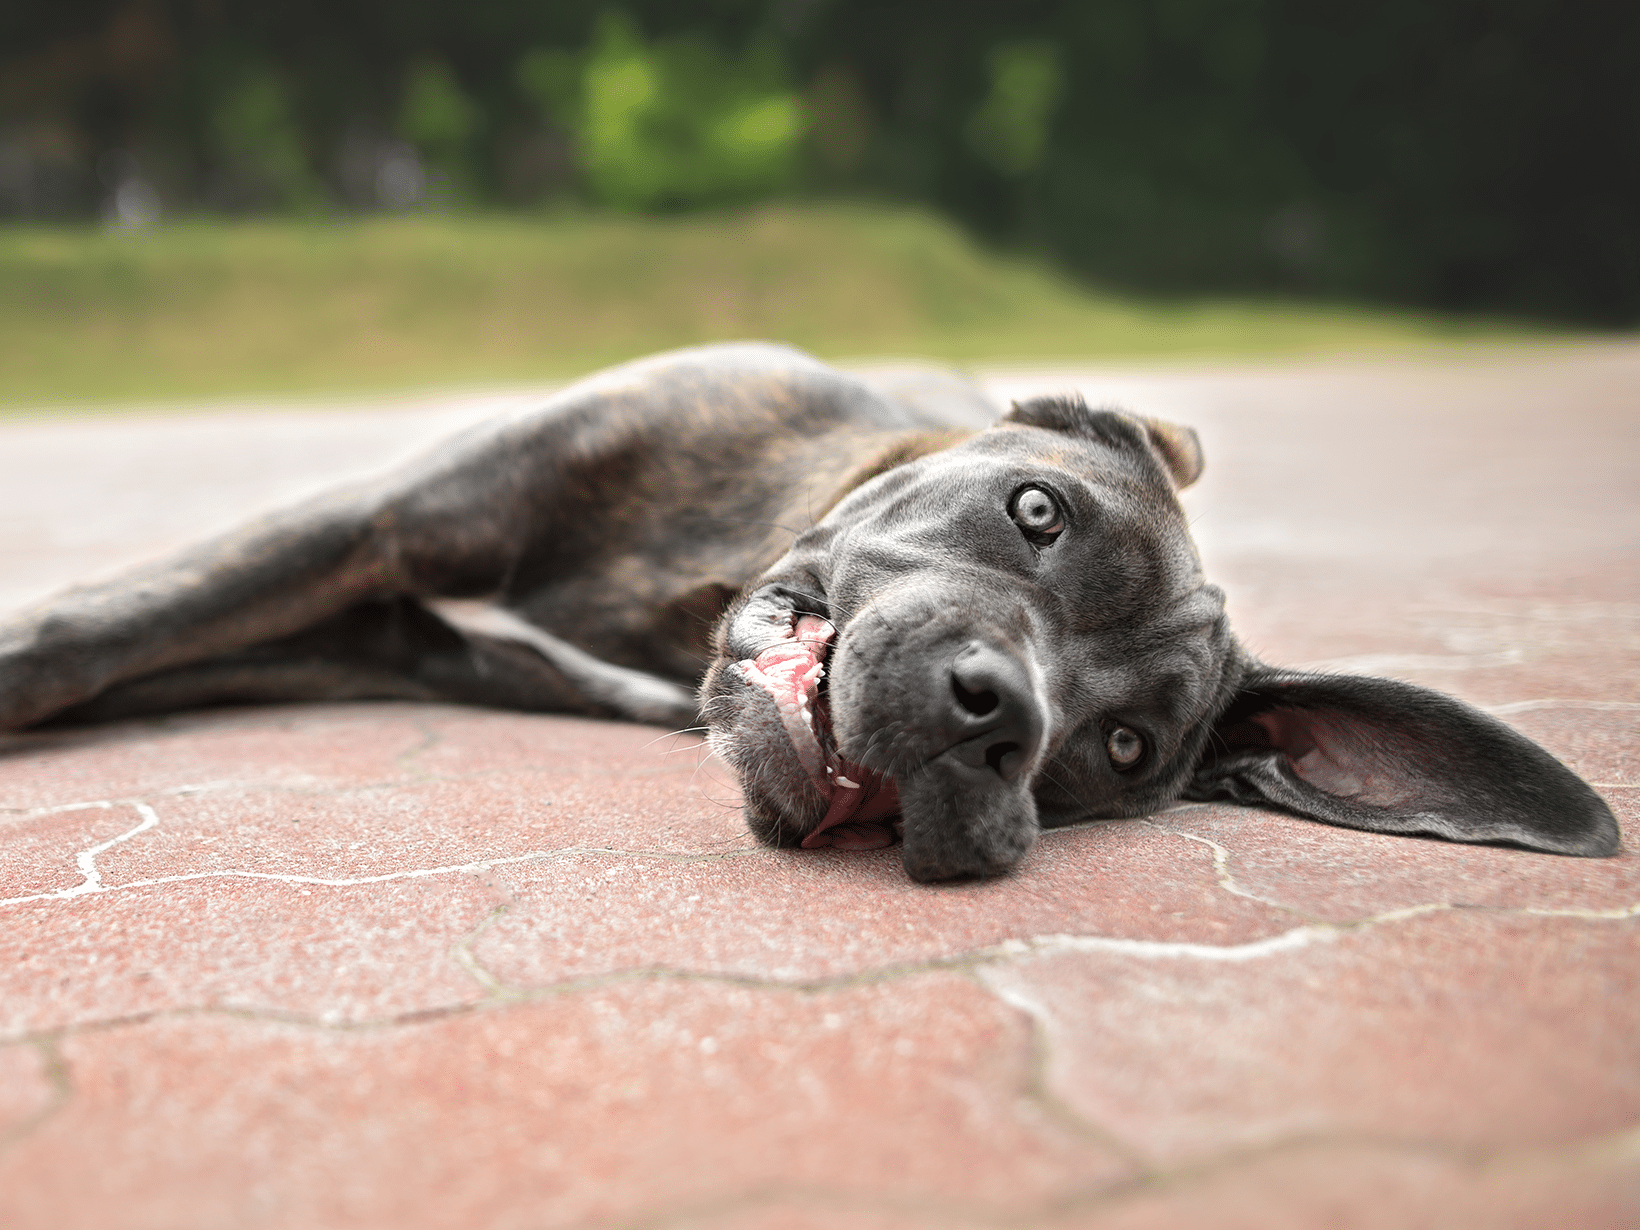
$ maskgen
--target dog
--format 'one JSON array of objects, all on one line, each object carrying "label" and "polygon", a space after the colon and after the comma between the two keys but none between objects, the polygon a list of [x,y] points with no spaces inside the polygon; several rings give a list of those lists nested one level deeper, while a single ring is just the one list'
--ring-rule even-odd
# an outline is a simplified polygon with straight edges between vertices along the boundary
[{"label": "dog", "polygon": [[618,367],[561,392],[536,411],[474,429],[385,480],[339,490],[96,586],[71,589],[0,627],[0,729],[101,721],[217,703],[402,698],[597,715],[705,729],[712,749],[739,776],[750,831],[774,847],[869,849],[901,842],[905,871],[922,882],[997,875],[1016,867],[1043,827],[1152,813],[1181,800],[1230,800],[1353,828],[1594,857],[1616,852],[1619,828],[1601,797],[1542,748],[1466,703],[1401,681],[1292,672],[1258,662],[1231,634],[1221,591],[1206,582],[1176,496],[1204,466],[1194,431],[1063,397],[1028,400],[1001,413],[955,376],[866,383],[782,345],[738,344],[680,351]]}]

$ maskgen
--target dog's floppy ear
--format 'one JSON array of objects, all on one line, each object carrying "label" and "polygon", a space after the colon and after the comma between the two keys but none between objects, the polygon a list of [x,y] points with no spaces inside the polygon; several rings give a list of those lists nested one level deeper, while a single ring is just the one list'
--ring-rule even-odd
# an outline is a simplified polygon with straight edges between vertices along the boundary
[{"label": "dog's floppy ear", "polygon": [[1093,438],[1113,448],[1151,454],[1177,491],[1191,485],[1203,471],[1204,459],[1199,440],[1193,429],[1110,409],[1092,409],[1078,396],[1039,397],[1014,404],[1002,421],[1069,432]]},{"label": "dog's floppy ear", "polygon": [[1560,854],[1603,857],[1617,852],[1620,831],[1610,809],[1592,789],[1545,750],[1501,722],[1453,698],[1415,685],[1383,679],[1305,674],[1255,666],[1211,734],[1185,797],[1270,806],[1308,818],[1370,831],[1433,835],[1469,843],[1504,842]]}]

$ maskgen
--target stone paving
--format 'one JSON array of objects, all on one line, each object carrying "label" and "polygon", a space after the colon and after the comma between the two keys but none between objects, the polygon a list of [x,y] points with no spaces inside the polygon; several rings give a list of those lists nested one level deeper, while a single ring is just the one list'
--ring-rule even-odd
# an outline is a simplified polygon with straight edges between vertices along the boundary
[{"label": "stone paving", "polygon": [[[1223,805],[1048,834],[1017,874],[995,882],[926,887],[904,877],[896,852],[764,852],[740,829],[734,784],[691,736],[620,724],[402,704],[240,709],[0,740],[0,1226],[23,1228],[417,1227],[892,1228],[1630,1227],[1640,1221],[1640,346],[1247,368],[989,373],[999,396],[1065,388],[1200,427],[1210,469],[1187,505],[1243,637],[1270,661],[1399,675],[1466,696],[1535,737],[1598,786],[1625,826],[1622,855],[1593,861],[1362,834]],[[370,471],[523,394],[354,406],[19,420],[0,425],[0,610],[176,544],[341,478]]]}]

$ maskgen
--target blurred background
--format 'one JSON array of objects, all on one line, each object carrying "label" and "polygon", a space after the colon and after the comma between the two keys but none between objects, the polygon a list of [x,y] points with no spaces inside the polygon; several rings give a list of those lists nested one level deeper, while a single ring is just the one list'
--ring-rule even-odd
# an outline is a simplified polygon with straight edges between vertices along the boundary
[{"label": "blurred background", "polygon": [[915,354],[962,362],[1145,355],[1270,353],[1633,329],[1640,316],[1640,6],[1589,0],[1390,0],[1368,5],[1316,5],[1287,0],[635,0],[619,5],[522,0],[13,0],[0,7],[0,406],[560,378],[659,347],[737,336],[781,337],[833,357]]}]

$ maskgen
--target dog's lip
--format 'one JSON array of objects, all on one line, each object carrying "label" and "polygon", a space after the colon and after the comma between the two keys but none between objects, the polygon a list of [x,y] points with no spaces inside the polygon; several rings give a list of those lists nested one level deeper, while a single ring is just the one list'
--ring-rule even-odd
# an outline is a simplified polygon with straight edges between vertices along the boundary
[{"label": "dog's lip", "polygon": [[[829,706],[821,687],[838,631],[828,618],[791,606],[781,614],[774,612],[752,616],[769,621],[773,635],[754,656],[736,662],[745,681],[770,696],[800,765],[828,806],[821,820],[802,840],[803,848],[871,849],[891,845],[896,835],[892,823],[899,811],[898,787],[893,778],[843,758],[831,730]],[[784,599],[795,595],[787,587],[767,587],[757,597],[773,597],[772,588]],[[809,605],[816,605],[813,595],[803,594]]]},{"label": "dog's lip", "polygon": [[835,628],[822,617],[787,611],[782,625],[777,617],[769,617],[772,636],[754,656],[741,660],[736,664],[747,683],[762,690],[771,698],[802,768],[822,793],[827,793],[826,773],[833,772],[822,737],[823,726],[817,719],[820,680],[824,677],[828,645],[835,635]]}]

